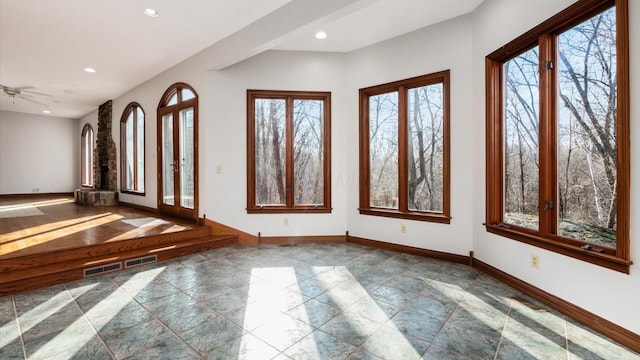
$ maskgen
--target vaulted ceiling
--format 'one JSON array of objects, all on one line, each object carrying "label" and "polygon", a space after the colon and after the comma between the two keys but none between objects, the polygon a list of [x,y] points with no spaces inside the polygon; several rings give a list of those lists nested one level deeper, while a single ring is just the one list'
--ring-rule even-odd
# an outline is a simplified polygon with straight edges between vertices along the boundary
[{"label": "vaulted ceiling", "polygon": [[[115,98],[145,81],[201,51],[205,51],[210,62],[204,66],[213,70],[221,69],[269,49],[316,51],[347,52],[473,11],[484,0],[186,0],[115,0],[109,1],[87,0],[2,0],[0,4],[0,84],[11,88],[31,87],[25,90],[49,95],[23,93],[27,99],[0,94],[0,110],[40,114],[47,109],[52,116],[78,118],[93,110],[106,100]],[[158,17],[149,17],[142,12],[146,8],[154,8],[158,13]],[[314,34],[322,29],[328,36],[323,40],[315,39]],[[95,68],[95,73],[84,72],[87,67]]]}]

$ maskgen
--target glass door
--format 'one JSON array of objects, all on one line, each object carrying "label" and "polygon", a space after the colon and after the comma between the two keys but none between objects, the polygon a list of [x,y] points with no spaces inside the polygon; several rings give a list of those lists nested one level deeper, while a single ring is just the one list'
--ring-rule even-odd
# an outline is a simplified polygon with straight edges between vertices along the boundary
[{"label": "glass door", "polygon": [[194,108],[189,108],[180,111],[179,126],[179,140],[179,160],[180,164],[179,168],[180,182],[180,206],[189,209],[194,209],[194,178],[195,174],[194,151]]},{"label": "glass door", "polygon": [[197,183],[197,99],[192,91],[187,89],[175,89],[164,96],[167,101],[158,108],[158,206],[161,213],[197,220],[198,212]]},{"label": "glass door", "polygon": [[172,113],[162,116],[162,127],[161,131],[162,135],[162,167],[161,171],[162,175],[162,204],[168,206],[175,206],[175,173],[178,172],[174,158],[174,142],[173,119]]}]

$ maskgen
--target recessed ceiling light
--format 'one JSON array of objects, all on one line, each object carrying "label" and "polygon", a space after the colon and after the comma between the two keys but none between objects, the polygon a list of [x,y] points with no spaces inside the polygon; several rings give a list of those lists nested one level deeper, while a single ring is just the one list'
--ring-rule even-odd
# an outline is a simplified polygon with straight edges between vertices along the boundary
[{"label": "recessed ceiling light", "polygon": [[43,110],[42,112],[46,114],[50,114],[52,112],[49,110]]},{"label": "recessed ceiling light", "polygon": [[316,39],[323,40],[321,39],[326,39],[327,37],[327,36],[326,32],[322,31],[318,31],[315,35]]},{"label": "recessed ceiling light", "polygon": [[90,67],[86,67],[85,69],[84,67],[84,71],[88,73],[95,73],[96,71],[95,69]]},{"label": "recessed ceiling light", "polygon": [[143,12],[144,12],[144,14],[150,17],[156,17],[158,16],[158,12],[154,9],[150,8],[145,8]]}]

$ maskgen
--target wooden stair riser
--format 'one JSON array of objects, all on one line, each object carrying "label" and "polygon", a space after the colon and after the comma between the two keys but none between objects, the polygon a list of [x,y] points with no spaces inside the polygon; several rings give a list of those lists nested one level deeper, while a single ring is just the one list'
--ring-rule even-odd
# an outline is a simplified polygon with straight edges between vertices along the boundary
[{"label": "wooden stair riser", "polygon": [[49,264],[45,266],[12,271],[4,274],[0,280],[0,296],[8,295],[15,293],[78,280],[84,278],[84,269],[118,262],[122,262],[124,271],[124,261],[150,255],[156,255],[158,263],[178,257],[237,244],[237,236],[208,236],[208,237],[193,239],[168,246],[158,246],[121,253],[115,259],[114,256],[95,258],[88,264],[80,259],[72,260],[56,264]]},{"label": "wooden stair riser", "polygon": [[66,261],[77,259],[94,259],[100,257],[120,254],[123,252],[171,244],[195,238],[199,238],[206,237],[211,235],[211,229],[207,227],[178,232],[130,239],[78,248],[62,250],[40,254],[4,259],[0,260],[0,273],[35,267],[40,267],[50,264],[57,264]]}]

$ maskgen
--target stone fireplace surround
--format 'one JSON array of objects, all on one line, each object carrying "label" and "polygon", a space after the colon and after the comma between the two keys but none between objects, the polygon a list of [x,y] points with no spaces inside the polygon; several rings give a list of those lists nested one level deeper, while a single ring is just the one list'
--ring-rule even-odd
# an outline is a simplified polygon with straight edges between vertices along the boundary
[{"label": "stone fireplace surround", "polygon": [[74,193],[75,201],[78,204],[98,206],[110,206],[117,205],[118,201],[117,184],[117,163],[116,146],[112,136],[112,101],[110,100],[99,106],[98,112],[98,130],[93,164],[94,180],[94,187],[77,189]]}]

